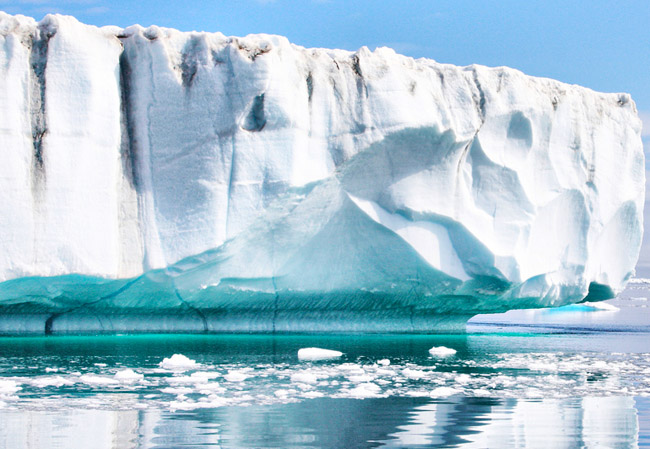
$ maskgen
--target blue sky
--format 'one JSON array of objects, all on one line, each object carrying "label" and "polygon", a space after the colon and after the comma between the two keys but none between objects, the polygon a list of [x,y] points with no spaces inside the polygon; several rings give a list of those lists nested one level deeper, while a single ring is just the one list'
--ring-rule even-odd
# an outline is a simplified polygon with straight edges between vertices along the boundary
[{"label": "blue sky", "polygon": [[[294,43],[309,47],[341,48],[355,50],[362,46],[389,46],[406,55],[431,58],[441,62],[463,65],[477,63],[492,66],[507,65],[531,75],[543,76],[586,86],[599,91],[631,93],[645,124],[643,134],[646,153],[650,153],[650,0],[626,0],[618,3],[601,0],[420,0],[398,1],[366,0],[214,0],[207,2],[188,0],[180,2],[145,0],[136,1],[116,0],[0,0],[0,9],[12,14],[20,13],[39,19],[51,12],[73,15],[88,24],[126,26],[136,23],[145,26],[155,24],[184,30],[219,31],[227,35],[244,35],[252,33],[268,33],[285,35]],[[641,257],[650,274],[650,231]],[[650,207],[646,207],[646,229],[650,223]]]}]

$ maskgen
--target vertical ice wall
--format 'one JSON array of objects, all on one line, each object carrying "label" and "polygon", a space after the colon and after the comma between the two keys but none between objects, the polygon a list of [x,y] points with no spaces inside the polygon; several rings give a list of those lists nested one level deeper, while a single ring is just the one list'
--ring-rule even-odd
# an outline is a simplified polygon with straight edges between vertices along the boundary
[{"label": "vertical ice wall", "polygon": [[[249,234],[256,219],[285,224],[284,238],[299,234],[305,240],[288,245],[296,255],[319,239],[314,234],[327,220],[332,238],[349,232],[348,223],[372,229],[371,222],[415,252],[433,269],[462,281],[488,275],[520,286],[513,295],[525,296],[571,289],[583,295],[594,282],[619,290],[633,270],[641,240],[644,179],[640,124],[633,101],[625,94],[602,94],[550,80],[528,77],[511,68],[459,67],[403,57],[388,49],[346,51],[300,48],[281,37],[260,35],[232,39],[217,33],[185,33],[156,27],[100,28],[83,25],[70,17],[48,16],[42,21],[0,13],[0,280],[74,273],[113,278],[134,276],[150,269],[165,267],[236,238],[253,259],[266,260],[264,238],[275,239],[279,234]],[[294,219],[278,216],[278,209],[292,214],[290,206],[274,207],[288,194],[296,202],[313,190],[295,190],[325,179],[333,186],[322,198],[323,207],[297,207]],[[221,270],[245,277],[257,270],[234,262]],[[286,266],[296,267],[332,257],[297,258]],[[336,219],[346,213],[361,217],[355,221]],[[359,227],[358,235],[374,235]]]},{"label": "vertical ice wall", "polygon": [[2,257],[0,268],[5,279],[33,274],[50,275],[72,272],[102,273],[113,276],[134,271],[134,267],[124,267],[125,235],[130,225],[127,209],[131,193],[122,186],[123,174],[120,153],[120,101],[119,70],[120,42],[101,31],[81,24],[71,18],[49,16],[38,24],[28,19],[3,15],[1,21],[3,46],[0,82],[2,109],[0,144],[2,149],[0,215],[2,222]]}]

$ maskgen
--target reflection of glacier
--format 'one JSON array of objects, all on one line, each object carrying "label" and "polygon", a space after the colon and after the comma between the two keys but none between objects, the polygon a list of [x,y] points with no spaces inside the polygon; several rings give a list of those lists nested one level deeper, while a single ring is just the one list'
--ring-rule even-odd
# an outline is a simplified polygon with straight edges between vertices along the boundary
[{"label": "reflection of glacier", "polygon": [[8,447],[131,447],[154,448],[190,446],[223,447],[316,447],[320,448],[369,447],[402,448],[432,447],[483,448],[598,448],[625,448],[638,446],[639,430],[635,400],[628,397],[614,397],[563,399],[511,400],[454,397],[441,402],[412,398],[396,398],[357,400],[314,400],[272,407],[241,407],[204,410],[180,414],[155,410],[133,411],[80,410],[72,412],[0,411],[0,440]]},{"label": "reflection of glacier", "polygon": [[251,330],[424,330],[461,322],[475,313],[576,302],[588,295],[598,300],[622,289],[635,264],[641,242],[644,171],[639,119],[629,95],[599,93],[546,79],[530,78],[511,68],[457,67],[399,56],[389,49],[346,51],[299,48],[276,36],[228,38],[220,34],[184,33],[155,27],[93,28],[68,17],[49,16],[40,22],[0,13],[0,230],[0,297],[5,328],[29,330],[118,329]]}]

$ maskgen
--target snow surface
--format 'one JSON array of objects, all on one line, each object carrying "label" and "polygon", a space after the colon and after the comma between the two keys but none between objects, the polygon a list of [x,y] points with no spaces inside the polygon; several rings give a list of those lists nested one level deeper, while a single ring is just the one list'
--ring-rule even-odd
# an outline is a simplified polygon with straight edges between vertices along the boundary
[{"label": "snow surface", "polygon": [[348,51],[301,48],[279,36],[252,35],[241,38],[153,27],[98,28],[81,24],[72,17],[48,15],[41,21],[0,13],[0,282],[0,331],[23,332],[102,330],[273,331],[336,330],[369,331],[424,331],[462,323],[472,314],[526,307],[549,307],[610,297],[621,290],[633,272],[642,239],[645,172],[640,119],[628,94],[605,94],[543,78],[532,78],[510,68],[460,67],[401,56],[390,49]]}]

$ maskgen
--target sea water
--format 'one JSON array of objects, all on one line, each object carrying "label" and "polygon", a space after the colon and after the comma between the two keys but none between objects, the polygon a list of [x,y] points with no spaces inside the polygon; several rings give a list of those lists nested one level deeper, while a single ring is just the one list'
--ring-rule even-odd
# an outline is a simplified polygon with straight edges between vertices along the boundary
[{"label": "sea water", "polygon": [[438,335],[127,335],[25,337],[7,336],[0,338],[0,447],[94,448],[115,447],[174,448],[178,447],[289,448],[547,447],[558,448],[589,447],[626,448],[650,445],[650,332],[649,285],[637,282],[618,298],[601,305],[579,305],[558,309],[510,312],[506,314],[474,317],[464,334]]}]

